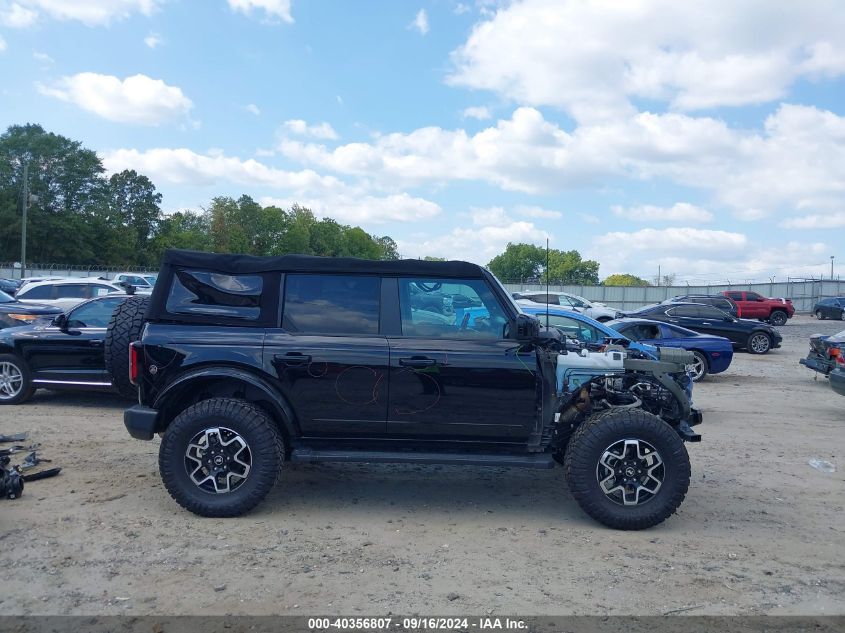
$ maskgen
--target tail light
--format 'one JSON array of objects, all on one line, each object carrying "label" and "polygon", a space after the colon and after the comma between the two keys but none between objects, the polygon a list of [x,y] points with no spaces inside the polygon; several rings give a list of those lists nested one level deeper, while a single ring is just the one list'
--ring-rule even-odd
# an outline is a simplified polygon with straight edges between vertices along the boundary
[{"label": "tail light", "polygon": [[845,364],[845,355],[843,355],[841,348],[836,347],[832,347],[829,351],[829,356],[833,359],[839,364]]},{"label": "tail light", "polygon": [[129,377],[130,381],[133,385],[137,385],[138,371],[138,362],[139,350],[135,343],[129,345]]}]

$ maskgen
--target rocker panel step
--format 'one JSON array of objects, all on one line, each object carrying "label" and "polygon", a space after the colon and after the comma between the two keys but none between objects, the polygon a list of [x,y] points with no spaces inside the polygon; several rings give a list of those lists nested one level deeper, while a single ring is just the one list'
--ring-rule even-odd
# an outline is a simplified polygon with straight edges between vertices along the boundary
[{"label": "rocker panel step", "polygon": [[291,461],[301,463],[332,462],[359,463],[397,463],[486,466],[503,467],[516,467],[538,469],[549,469],[556,466],[551,454],[523,454],[517,455],[495,454],[449,453],[400,451],[353,451],[298,448],[291,452]]}]

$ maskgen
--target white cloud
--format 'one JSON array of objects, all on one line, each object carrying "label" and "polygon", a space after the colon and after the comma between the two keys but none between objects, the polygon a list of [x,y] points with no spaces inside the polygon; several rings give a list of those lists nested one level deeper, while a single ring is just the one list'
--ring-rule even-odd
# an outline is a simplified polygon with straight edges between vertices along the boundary
[{"label": "white cloud", "polygon": [[298,135],[329,140],[337,140],[339,136],[329,123],[324,122],[316,125],[308,125],[306,121],[299,119],[294,119],[283,122],[283,128],[289,132]]},{"label": "white cloud", "polygon": [[662,207],[651,205],[644,205],[629,207],[613,206],[612,211],[616,216],[639,222],[699,222],[703,223],[712,221],[714,216],[710,211],[689,203],[681,202],[668,207]]},{"label": "white cloud", "polygon": [[37,51],[33,51],[33,59],[34,59],[45,64],[53,64],[55,60],[49,55],[43,52]]},{"label": "white cloud", "polygon": [[429,32],[429,25],[427,13],[424,9],[420,9],[411,23],[408,28],[412,28],[418,31],[420,34],[425,35]]},{"label": "white cloud", "polygon": [[0,24],[10,28],[27,28],[37,21],[38,14],[34,11],[17,3],[13,3],[6,8],[0,11]]},{"label": "white cloud", "polygon": [[761,103],[781,99],[793,83],[803,77],[838,76],[845,73],[845,7],[836,0],[797,3],[791,0],[749,0],[738,5],[731,0],[680,2],[673,0],[648,0],[610,3],[600,0],[527,0],[506,5],[476,25],[466,42],[452,54],[455,69],[448,81],[454,85],[493,91],[521,105],[562,107],[580,121],[631,116],[633,99],[655,99],[682,110]]},{"label": "white cloud", "polygon": [[463,118],[471,118],[479,120],[486,120],[492,118],[492,115],[488,107],[484,106],[472,106],[474,107],[469,107],[463,110],[462,115]]},{"label": "white cloud", "polygon": [[505,250],[508,242],[544,244],[549,233],[535,227],[532,222],[516,221],[503,226],[492,226],[461,228],[456,228],[445,234],[423,237],[412,240],[397,239],[397,246],[403,257],[416,257],[433,256],[464,260],[486,265],[491,259]]},{"label": "white cloud", "polygon": [[248,112],[256,116],[260,116],[261,112],[259,108],[256,104],[252,103],[249,104],[245,106],[245,108]]},{"label": "white cloud", "polygon": [[151,49],[154,49],[163,43],[163,39],[156,33],[150,32],[144,39],[145,45]]},{"label": "white cloud", "polygon": [[[108,25],[113,21],[125,19],[136,13],[150,16],[164,0],[21,0],[12,4],[1,20],[9,26],[23,27],[32,25],[40,16],[61,20],[75,20],[90,26]],[[14,20],[17,24],[7,24],[9,19]]]},{"label": "white cloud", "polygon": [[312,197],[281,198],[263,197],[258,200],[263,206],[274,205],[284,208],[290,207],[295,202],[310,209],[322,217],[330,217],[341,222],[357,224],[377,224],[390,221],[411,222],[431,219],[443,212],[439,205],[423,198],[413,197],[406,193],[379,196],[351,193],[339,193]]},{"label": "white cloud", "polygon": [[263,12],[268,20],[275,21],[280,20],[292,24],[294,20],[291,14],[291,4],[290,0],[228,0],[229,7],[234,11],[240,12],[246,15],[251,15],[256,12]]},{"label": "white cloud", "polygon": [[559,219],[563,217],[563,215],[560,211],[550,210],[535,206],[520,205],[516,209],[517,214],[527,217],[542,219]]},{"label": "white cloud", "polygon": [[471,7],[465,3],[459,2],[455,4],[453,11],[456,15],[462,15],[470,11]]},{"label": "white cloud", "polygon": [[166,121],[185,117],[193,106],[191,100],[185,96],[180,88],[167,85],[163,81],[138,74],[122,80],[113,76],[87,72],[64,77],[51,85],[38,84],[38,90],[43,94],[74,104],[103,118],[116,122],[155,125]]},{"label": "white cloud", "polygon": [[780,223],[781,227],[792,229],[825,229],[845,227],[845,212],[840,211],[826,214],[812,214],[785,220]]}]

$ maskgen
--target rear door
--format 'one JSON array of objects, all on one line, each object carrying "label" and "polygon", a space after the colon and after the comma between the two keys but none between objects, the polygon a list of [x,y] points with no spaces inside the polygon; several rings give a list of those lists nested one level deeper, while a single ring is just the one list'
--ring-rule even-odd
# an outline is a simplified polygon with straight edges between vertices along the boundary
[{"label": "rear door", "polygon": [[[504,337],[508,316],[503,306],[485,279],[428,279],[407,277],[393,280],[399,299],[398,331],[390,336],[390,362],[388,418],[387,426],[390,436],[415,439],[519,442],[527,439],[533,426],[535,411],[535,381],[536,361],[533,353],[522,349],[515,341]],[[417,290],[464,296],[470,300],[474,307],[456,308],[453,315],[448,316],[414,308],[410,299]]]},{"label": "rear door", "polygon": [[264,348],[264,371],[276,379],[281,390],[293,408],[303,436],[347,438],[365,436],[383,436],[386,432],[389,356],[388,339],[380,333],[382,280],[379,276],[363,275],[288,274],[283,277],[283,306],[280,326],[267,330]]},{"label": "rear door", "polygon": [[84,384],[102,386],[112,384],[105,367],[103,345],[108,324],[113,312],[126,297],[113,297],[85,303],[68,313],[67,327],[63,330],[49,325],[30,338],[20,340],[19,349],[33,372],[33,379],[36,384]]}]

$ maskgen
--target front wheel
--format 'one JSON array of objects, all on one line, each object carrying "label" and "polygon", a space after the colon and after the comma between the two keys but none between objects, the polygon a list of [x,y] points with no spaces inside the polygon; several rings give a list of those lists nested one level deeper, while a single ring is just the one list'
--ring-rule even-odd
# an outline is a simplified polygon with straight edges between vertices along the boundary
[{"label": "front wheel", "polygon": [[771,313],[769,321],[772,325],[777,326],[782,326],[786,324],[788,319],[786,312],[780,310],[776,310]]},{"label": "front wheel", "polygon": [[696,350],[692,350],[694,360],[690,367],[692,374],[692,378],[693,382],[698,382],[703,380],[708,375],[709,369],[709,364],[705,355],[701,352]]},{"label": "front wheel", "polygon": [[275,423],[265,411],[245,401],[226,398],[212,398],[190,406],[177,416],[167,428],[160,447],[159,462],[161,477],[170,495],[183,507],[200,516],[213,517],[232,517],[244,514],[261,502],[275,484],[280,474],[284,456],[284,447],[282,437]]},{"label": "front wheel", "polygon": [[690,481],[690,461],[683,442],[676,432],[658,417],[639,409],[628,410],[612,409],[590,417],[575,430],[566,450],[564,469],[573,496],[583,510],[597,521],[612,528],[627,530],[645,529],[661,523],[675,512],[685,497]]},{"label": "front wheel", "polygon": [[[825,318],[820,310],[816,310],[814,314],[817,320],[822,320]],[[845,311],[843,311],[843,314],[845,314]]]},{"label": "front wheel", "polygon": [[8,405],[21,404],[30,398],[35,391],[35,387],[32,383],[30,371],[26,363],[20,358],[13,354],[0,354],[0,405]]},{"label": "front wheel", "polygon": [[749,337],[747,349],[751,354],[763,354],[768,353],[771,347],[771,340],[767,333],[758,332],[753,334]]}]

